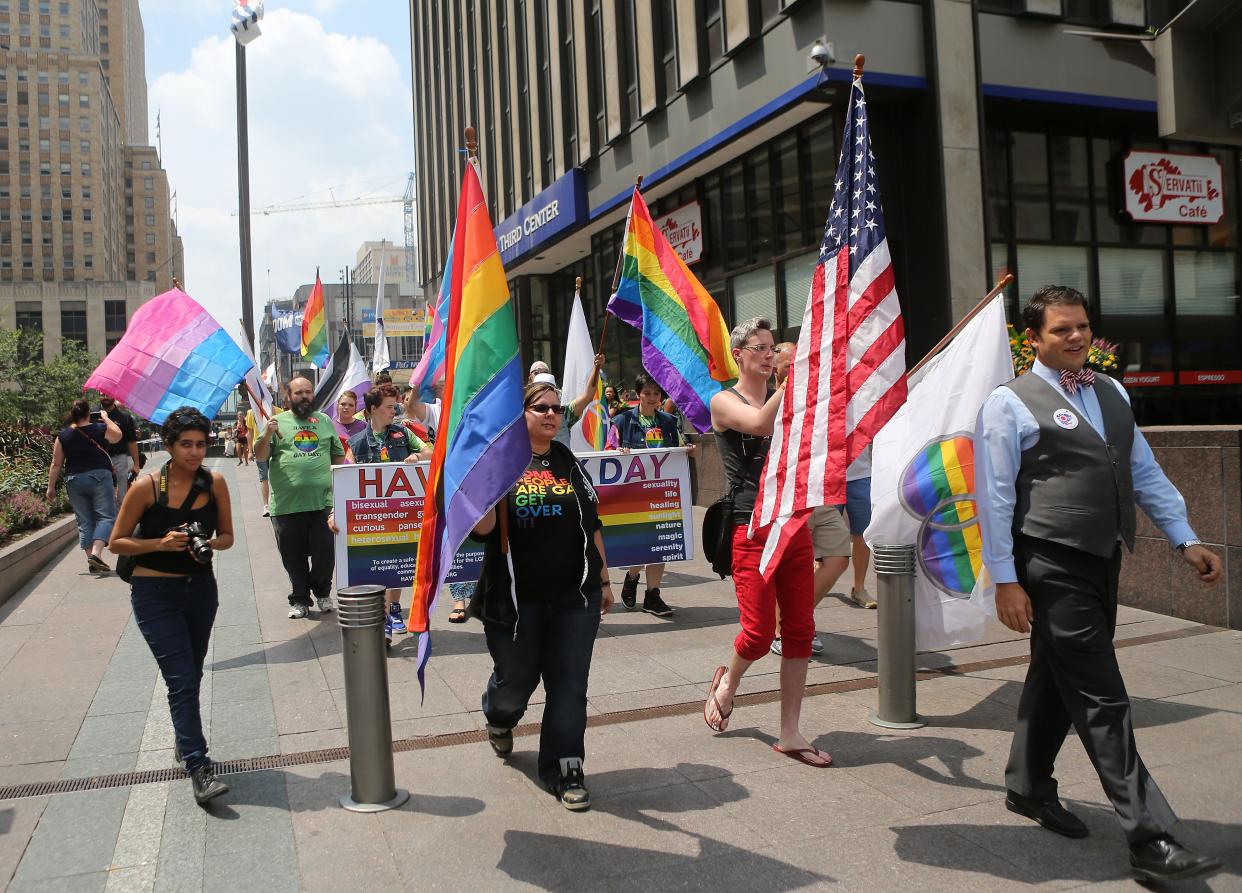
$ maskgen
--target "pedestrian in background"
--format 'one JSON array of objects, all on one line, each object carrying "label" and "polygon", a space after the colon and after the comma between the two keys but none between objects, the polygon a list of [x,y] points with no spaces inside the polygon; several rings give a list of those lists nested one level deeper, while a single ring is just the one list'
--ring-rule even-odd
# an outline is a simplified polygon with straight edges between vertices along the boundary
[{"label": "pedestrian in background", "polygon": [[133,416],[125,410],[111,396],[101,394],[100,407],[122,432],[122,439],[115,443],[108,443],[107,449],[110,456],[115,476],[117,506],[121,505],[130,482],[136,477],[140,464],[139,460],[137,423]]},{"label": "pedestrian in background", "polygon": [[836,507],[844,512],[847,518],[851,540],[851,558],[853,577],[850,598],[857,606],[874,610],[878,604],[866,589],[866,579],[871,553],[863,535],[871,521],[871,485],[872,445],[868,445],[848,467],[846,475],[846,503]]},{"label": "pedestrian in background", "polygon": [[222,475],[203,469],[211,423],[198,410],[184,406],[170,414],[161,432],[169,458],[158,474],[147,475],[128,495],[114,529],[110,547],[115,554],[132,556],[131,599],[135,620],[155,659],[166,684],[178,763],[184,761],[196,801],[201,805],[229,790],[215,778],[201,721],[200,690],[202,675],[218,605],[218,588],[212,565],[213,553],[231,548],[234,540],[230,493]]},{"label": "pedestrian in background", "polygon": [[123,436],[120,428],[110,419],[107,410],[100,410],[94,418],[87,401],[79,400],[74,402],[54,443],[46,497],[50,504],[55,498],[56,485],[63,467],[65,475],[67,494],[74,513],[79,535],[79,543],[85,554],[89,573],[108,573],[111,569],[101,556],[110,536],[117,512],[115,473],[107,445],[121,442]]},{"label": "pedestrian in background", "polygon": [[546,697],[541,726],[537,774],[568,810],[584,810],[591,804],[584,777],[587,688],[594,643],[600,620],[612,604],[596,497],[592,484],[569,448],[555,441],[563,412],[556,389],[543,383],[530,383],[524,391],[525,418],[533,451],[527,471],[498,507],[489,511],[474,529],[471,536],[484,542],[483,568],[470,612],[482,620],[494,668],[481,701],[493,752],[504,759],[513,751],[513,730],[526,711],[531,694],[542,679]]},{"label": "pedestrian in background", "polygon": [[237,453],[238,465],[249,464],[250,456],[250,440],[244,417],[238,419],[235,428],[235,436]]},{"label": "pedestrian in background", "polygon": [[327,522],[332,503],[331,466],[345,462],[345,452],[332,420],[324,413],[311,410],[314,388],[307,378],[299,376],[289,383],[290,411],[269,418],[255,449],[256,458],[269,461],[270,510],[278,548],[292,587],[289,597],[291,620],[309,617],[313,594],[321,614],[332,610],[331,590],[335,561],[333,536]]}]

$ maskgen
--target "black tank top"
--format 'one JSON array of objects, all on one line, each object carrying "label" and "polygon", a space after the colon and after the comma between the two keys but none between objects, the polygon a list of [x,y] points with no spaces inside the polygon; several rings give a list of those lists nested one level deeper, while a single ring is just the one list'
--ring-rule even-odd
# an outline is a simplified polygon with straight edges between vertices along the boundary
[{"label": "black tank top", "polygon": [[[734,522],[740,524],[749,523],[758,491],[758,485],[771,437],[747,434],[731,429],[715,430],[728,485],[734,493]],[[748,405],[753,405],[733,387],[728,390]]]},{"label": "black tank top", "polygon": [[[207,489],[208,503],[199,509],[191,509],[185,506],[194,504],[202,490],[194,487],[182,508],[173,508],[159,499],[159,475],[151,475],[152,485],[155,490],[156,500],[143,514],[140,521],[141,537],[146,538],[161,538],[169,530],[197,520],[214,536],[218,517],[217,505],[209,484]],[[211,573],[213,565],[199,563],[187,551],[175,552],[157,551],[134,556],[134,565],[169,574],[184,575]]]}]

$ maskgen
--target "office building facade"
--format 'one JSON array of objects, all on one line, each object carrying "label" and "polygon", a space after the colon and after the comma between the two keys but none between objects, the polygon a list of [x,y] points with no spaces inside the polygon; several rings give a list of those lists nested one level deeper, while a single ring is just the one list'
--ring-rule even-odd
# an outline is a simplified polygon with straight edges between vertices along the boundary
[{"label": "office building facade", "polygon": [[[1242,323],[1238,303],[1239,150],[1242,115],[1231,116],[1229,102],[1242,100],[1239,74],[1211,71],[1206,86],[1189,80],[1186,56],[1227,59],[1230,35],[1242,35],[1242,14],[1228,0],[794,0],[704,0],[693,2],[513,0],[437,3],[410,3],[419,204],[420,284],[436,287],[454,220],[466,125],[477,127],[483,182],[518,311],[523,353],[560,364],[575,277],[582,276],[588,322],[598,334],[617,262],[629,197],[637,176],[658,223],[683,239],[695,272],[732,323],[756,314],[772,317],[783,337],[796,338],[831,194],[852,60],[863,52],[872,138],[912,364],[1007,271],[1016,276],[1007,304],[1012,320],[1022,298],[1047,281],[1076,285],[1089,296],[1096,333],[1116,342],[1141,421],[1208,422],[1242,420]],[[609,368],[624,381],[638,371],[637,336],[615,320],[608,327]],[[1169,170],[1186,194],[1153,196],[1141,183]],[[823,68],[810,56],[818,42],[827,55]]]}]

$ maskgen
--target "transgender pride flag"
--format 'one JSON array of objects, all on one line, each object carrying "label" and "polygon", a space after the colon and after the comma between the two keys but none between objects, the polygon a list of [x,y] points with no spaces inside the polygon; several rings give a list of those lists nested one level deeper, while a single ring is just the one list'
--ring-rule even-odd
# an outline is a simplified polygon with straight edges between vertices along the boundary
[{"label": "transgender pride flag", "polygon": [[201,411],[211,420],[231,392],[255,364],[210,314],[184,292],[174,288],[143,305],[134,315],[123,338],[87,379],[83,388],[93,388],[116,399],[132,411],[154,423],[161,425],[173,410],[187,405]]}]

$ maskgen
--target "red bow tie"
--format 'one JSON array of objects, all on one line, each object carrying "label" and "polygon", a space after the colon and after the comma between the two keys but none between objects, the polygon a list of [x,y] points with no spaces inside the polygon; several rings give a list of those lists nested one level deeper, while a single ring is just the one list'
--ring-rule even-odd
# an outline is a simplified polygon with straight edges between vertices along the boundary
[{"label": "red bow tie", "polygon": [[1094,387],[1096,376],[1094,370],[1084,368],[1076,372],[1068,370],[1060,371],[1060,384],[1067,393],[1074,394],[1081,388],[1087,388]]}]

